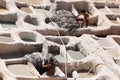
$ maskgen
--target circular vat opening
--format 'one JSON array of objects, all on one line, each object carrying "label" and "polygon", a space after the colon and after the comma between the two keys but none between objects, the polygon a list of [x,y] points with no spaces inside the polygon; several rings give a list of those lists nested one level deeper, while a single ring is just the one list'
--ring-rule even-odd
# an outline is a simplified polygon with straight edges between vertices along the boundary
[{"label": "circular vat opening", "polygon": [[105,2],[100,0],[98,0],[94,2],[94,4],[97,9],[104,8],[105,8]]},{"label": "circular vat opening", "polygon": [[8,9],[1,7],[0,8],[0,13],[3,13],[8,12]]},{"label": "circular vat opening", "polygon": [[33,13],[31,9],[30,9],[28,5],[23,5],[19,3],[16,3],[17,7],[18,8],[23,11],[27,13]]},{"label": "circular vat opening", "polygon": [[120,37],[113,37],[113,38],[118,45],[120,45]]},{"label": "circular vat opening", "polygon": [[10,34],[2,34],[4,35],[0,35],[0,42],[5,42],[9,43],[10,42],[14,42],[14,41],[11,36]]},{"label": "circular vat opening", "polygon": [[32,17],[29,15],[27,15],[24,20],[25,22],[33,25],[38,26],[38,22],[36,17]]},{"label": "circular vat opening", "polygon": [[60,62],[65,62],[64,55],[63,57],[60,53],[60,48],[57,46],[49,46],[48,52],[52,54],[53,54],[53,55],[56,60],[56,61],[62,63]]},{"label": "circular vat opening", "polygon": [[83,0],[84,1],[81,1],[73,2],[73,4],[75,8],[78,12],[84,10],[88,11],[89,5],[89,3],[88,2]]},{"label": "circular vat opening", "polygon": [[24,64],[14,64],[10,65],[7,65],[9,71],[14,74],[16,75],[27,76],[33,76],[31,72],[30,71],[30,67],[28,65]]},{"label": "circular vat opening", "polygon": [[0,22],[2,26],[2,28],[10,28],[8,29],[12,28],[16,28],[17,27],[15,23],[13,22]]},{"label": "circular vat opening", "polygon": [[83,59],[85,56],[79,51],[71,50],[67,50],[67,52],[73,59],[78,60]]},{"label": "circular vat opening", "polygon": [[43,0],[16,0],[16,2],[21,3],[25,3],[29,5],[35,5],[33,6],[38,5],[39,5],[43,3]]},{"label": "circular vat opening", "polygon": [[117,16],[115,15],[106,15],[106,16],[112,23],[119,24],[120,22],[118,21],[117,20]]},{"label": "circular vat opening", "polygon": [[106,48],[111,47],[115,44],[111,43],[111,41],[109,39],[105,38],[99,38],[99,40],[97,40],[99,44],[103,47],[108,47]]},{"label": "circular vat opening", "polygon": [[[47,40],[60,44],[64,45],[62,44],[64,43],[66,46],[68,44],[69,40],[68,38],[59,38],[55,37],[57,38],[51,37],[46,37]],[[62,40],[62,41],[61,42],[61,40]],[[63,40],[63,43],[62,42]]]},{"label": "circular vat opening", "polygon": [[33,13],[31,9],[27,6],[22,6],[24,7],[18,7],[19,9],[27,13]]},{"label": "circular vat opening", "polygon": [[0,0],[0,13],[8,12],[8,9],[6,7],[6,1],[2,0]]},{"label": "circular vat opening", "polygon": [[20,10],[21,10],[28,13],[33,13],[31,9],[28,7],[21,7]]},{"label": "circular vat opening", "polygon": [[94,72],[90,72],[85,70],[80,70],[82,71],[78,71],[78,75],[82,78],[89,78],[95,76]]},{"label": "circular vat opening", "polygon": [[20,37],[23,41],[28,42],[36,42],[36,35],[34,33],[26,32],[22,32],[20,33],[19,34]]}]

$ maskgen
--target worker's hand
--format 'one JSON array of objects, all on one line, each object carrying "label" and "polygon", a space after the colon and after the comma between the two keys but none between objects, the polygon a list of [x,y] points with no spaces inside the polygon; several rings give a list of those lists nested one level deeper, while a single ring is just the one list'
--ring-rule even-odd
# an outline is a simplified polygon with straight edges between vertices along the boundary
[{"label": "worker's hand", "polygon": [[53,65],[49,64],[47,65],[50,67]]}]

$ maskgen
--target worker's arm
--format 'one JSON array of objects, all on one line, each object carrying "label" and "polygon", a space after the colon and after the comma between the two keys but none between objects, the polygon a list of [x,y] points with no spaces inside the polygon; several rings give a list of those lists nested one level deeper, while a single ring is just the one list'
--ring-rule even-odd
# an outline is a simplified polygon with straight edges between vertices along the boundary
[{"label": "worker's arm", "polygon": [[47,68],[51,66],[51,64],[48,64],[44,65],[43,63],[42,67],[45,68]]},{"label": "worker's arm", "polygon": [[74,18],[77,19],[78,19],[81,14],[79,14],[79,15]]},{"label": "worker's arm", "polygon": [[84,19],[84,15],[83,14],[79,14],[75,19],[78,21],[83,21]]}]

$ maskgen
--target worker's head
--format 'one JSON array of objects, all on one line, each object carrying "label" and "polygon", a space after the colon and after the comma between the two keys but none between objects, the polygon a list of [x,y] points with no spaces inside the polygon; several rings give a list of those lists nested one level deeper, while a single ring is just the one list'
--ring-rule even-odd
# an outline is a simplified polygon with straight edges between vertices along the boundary
[{"label": "worker's head", "polygon": [[50,58],[50,62],[54,62],[54,59],[52,58]]},{"label": "worker's head", "polygon": [[46,56],[48,60],[52,58],[53,58],[53,54],[49,53],[46,55]]},{"label": "worker's head", "polygon": [[47,25],[50,21],[50,18],[48,17],[46,19],[45,17],[45,22]]},{"label": "worker's head", "polygon": [[82,15],[83,14],[87,12],[84,10],[81,11]]}]

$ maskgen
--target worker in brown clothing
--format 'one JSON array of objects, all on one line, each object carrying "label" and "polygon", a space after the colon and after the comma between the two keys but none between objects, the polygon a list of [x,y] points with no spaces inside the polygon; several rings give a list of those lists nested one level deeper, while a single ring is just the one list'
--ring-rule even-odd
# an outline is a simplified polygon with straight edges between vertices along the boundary
[{"label": "worker in brown clothing", "polygon": [[55,73],[55,66],[56,66],[53,58],[51,58],[48,62],[47,64],[42,65],[43,69],[47,70],[45,71],[48,76],[53,76]]},{"label": "worker in brown clothing", "polygon": [[[76,18],[77,21],[82,21],[81,26],[81,27],[85,27],[83,26],[88,27],[89,21],[89,14],[84,10],[81,11],[81,12]],[[83,15],[83,18],[79,17],[82,15]]]}]

